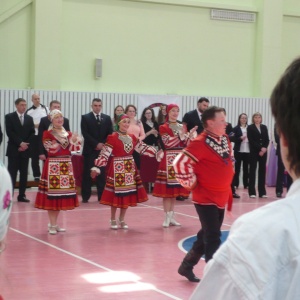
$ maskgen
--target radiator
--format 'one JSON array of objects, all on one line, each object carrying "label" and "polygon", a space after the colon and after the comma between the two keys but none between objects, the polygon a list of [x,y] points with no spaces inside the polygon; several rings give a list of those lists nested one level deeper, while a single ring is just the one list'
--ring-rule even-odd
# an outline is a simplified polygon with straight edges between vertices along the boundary
[{"label": "radiator", "polygon": [[[20,90],[0,89],[0,120],[3,133],[3,141],[0,147],[0,159],[7,164],[7,160],[5,156],[7,137],[5,133],[4,118],[5,114],[15,111],[14,101],[18,98],[24,98],[27,102],[28,107],[32,106],[31,95],[35,93],[39,94],[41,99],[41,103],[47,106],[53,100],[57,100],[61,102],[61,108],[64,114],[70,121],[70,126],[71,130],[81,133],[80,126],[81,115],[91,111],[91,102],[93,98],[102,98],[103,106],[102,112],[113,117],[113,111],[116,105],[121,105],[125,108],[129,104],[135,105],[138,109],[138,116],[139,118],[143,108],[139,106],[138,100],[139,96],[147,97],[148,95],[133,94],[109,93],[83,92],[61,91],[27,90]],[[250,125],[252,114],[256,112],[261,112],[263,119],[263,124],[267,125],[271,139],[273,135],[274,121],[272,117],[269,104],[269,100],[264,98],[219,97],[214,97],[206,96],[210,101],[210,105],[214,105],[224,107],[227,113],[227,119],[234,127],[237,123],[238,115],[243,112],[247,114],[249,119]],[[196,104],[200,96],[186,96],[174,95],[181,98],[181,111],[180,116],[187,112],[196,108]],[[167,95],[149,95],[151,97],[166,99]],[[29,170],[31,173],[31,166]]]}]

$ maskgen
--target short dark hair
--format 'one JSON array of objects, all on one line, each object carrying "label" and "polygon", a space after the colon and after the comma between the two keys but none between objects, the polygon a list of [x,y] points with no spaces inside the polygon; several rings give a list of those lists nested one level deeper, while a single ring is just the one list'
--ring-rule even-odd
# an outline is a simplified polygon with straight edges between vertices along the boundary
[{"label": "short dark hair", "polygon": [[26,102],[26,100],[22,98],[19,98],[15,100],[15,105],[17,105],[21,102]]},{"label": "short dark hair", "polygon": [[288,154],[287,159],[289,162],[291,168],[298,177],[300,174],[300,125],[299,121],[300,117],[300,57],[294,60],[288,67],[274,88],[271,95],[270,101],[272,113],[275,119],[276,127],[279,136],[283,135],[287,142],[288,146]]},{"label": "short dark hair", "polygon": [[219,107],[215,106],[210,106],[203,112],[201,120],[205,129],[207,126],[207,121],[209,120],[213,120],[215,117],[216,113],[220,112],[224,112],[224,108]]},{"label": "short dark hair", "polygon": [[49,105],[50,107],[50,109],[53,104],[57,104],[61,105],[61,103],[57,100],[52,100]]},{"label": "short dark hair", "polygon": [[94,98],[92,101],[92,103],[97,102],[101,102],[102,104],[102,100],[99,98]]},{"label": "short dark hair", "polygon": [[197,103],[200,103],[205,102],[209,103],[209,101],[206,97],[203,97],[199,98],[199,99]]}]

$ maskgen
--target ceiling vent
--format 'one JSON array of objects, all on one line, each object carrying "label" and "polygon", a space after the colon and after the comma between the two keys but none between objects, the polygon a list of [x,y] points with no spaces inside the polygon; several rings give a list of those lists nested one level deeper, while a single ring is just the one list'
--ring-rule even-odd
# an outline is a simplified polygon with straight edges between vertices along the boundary
[{"label": "ceiling vent", "polygon": [[249,22],[254,23],[256,20],[256,14],[254,13],[238,11],[220,10],[215,9],[211,9],[211,19],[218,20],[232,21],[245,22]]}]

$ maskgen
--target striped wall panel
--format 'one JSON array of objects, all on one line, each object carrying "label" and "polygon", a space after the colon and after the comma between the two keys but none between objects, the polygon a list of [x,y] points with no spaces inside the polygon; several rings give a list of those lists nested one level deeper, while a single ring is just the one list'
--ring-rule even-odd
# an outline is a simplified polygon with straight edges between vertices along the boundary
[{"label": "striped wall panel", "polygon": [[[34,93],[38,93],[41,98],[41,102],[47,106],[49,105],[50,101],[55,99],[60,101],[62,105],[62,110],[66,116],[70,121],[71,130],[80,133],[80,123],[81,115],[87,113],[91,110],[91,100],[96,97],[103,99],[103,113],[113,116],[114,107],[120,104],[124,107],[129,104],[133,104],[138,107],[138,94],[103,93],[91,92],[57,91],[31,90],[16,90],[0,89],[0,121],[4,135],[4,139],[0,148],[0,159],[6,163],[5,153],[7,138],[5,134],[4,119],[5,114],[15,111],[14,102],[17,98],[21,97],[27,100],[28,106],[32,105],[30,96]],[[259,111],[263,117],[263,123],[268,126],[271,138],[274,125],[274,121],[271,115],[268,99],[260,98],[215,97],[207,96],[210,101],[210,105],[214,105],[224,107],[227,112],[227,120],[234,126],[237,122],[238,115],[243,112],[247,113],[250,118],[254,112]],[[182,96],[182,116],[186,112],[195,109],[197,101],[200,96]],[[157,99],[163,96],[157,95]]]}]

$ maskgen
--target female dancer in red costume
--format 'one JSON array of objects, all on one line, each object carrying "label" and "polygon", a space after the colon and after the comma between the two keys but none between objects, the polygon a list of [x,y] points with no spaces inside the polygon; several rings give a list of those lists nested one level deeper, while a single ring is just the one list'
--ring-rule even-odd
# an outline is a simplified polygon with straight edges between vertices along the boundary
[{"label": "female dancer in red costume", "polygon": [[166,122],[158,128],[165,148],[165,153],[158,170],[153,192],[153,196],[159,197],[163,197],[163,205],[165,214],[165,218],[162,227],[168,227],[171,225],[180,226],[181,224],[176,221],[174,217],[174,210],[175,200],[177,196],[189,197],[189,192],[178,183],[175,177],[174,169],[172,164],[175,158],[188,143],[192,139],[196,137],[196,131],[198,127],[196,126],[188,133],[184,134],[182,130],[182,124],[178,123],[177,120],[179,113],[179,108],[177,104],[169,104],[167,107],[167,111]]},{"label": "female dancer in red costume", "polygon": [[35,207],[38,208],[48,210],[49,221],[48,230],[50,234],[55,234],[58,232],[64,232],[65,228],[60,228],[57,224],[57,220],[60,210],[68,210],[73,209],[79,205],[78,201],[71,157],[71,151],[76,151],[80,150],[81,144],[80,145],[81,139],[77,134],[66,131],[63,127],[64,119],[62,113],[57,109],[51,111],[50,116],[52,125],[50,125],[49,130],[43,133],[43,144],[48,153],[48,157],[45,163],[39,185],[38,192],[36,198]]},{"label": "female dancer in red costume", "polygon": [[[147,201],[148,197],[143,185],[132,155],[134,150],[142,155],[146,155],[151,157],[155,157],[155,154],[158,158],[164,153],[161,151],[157,151],[155,147],[149,146],[141,141],[132,134],[127,134],[128,127],[130,126],[130,118],[124,114],[119,116],[118,123],[118,130],[111,135],[109,135],[107,141],[95,162],[95,166],[91,170],[92,179],[100,173],[99,167],[106,166],[109,158],[112,154],[112,160],[109,166],[107,173],[106,185],[104,191],[100,200],[100,204],[108,205],[111,206],[111,214],[110,227],[113,229],[118,229],[118,223],[122,229],[128,229],[128,225],[124,221],[126,211],[129,206],[136,206],[138,203]],[[118,222],[117,224],[116,215],[117,208],[120,208],[120,213]]]}]

